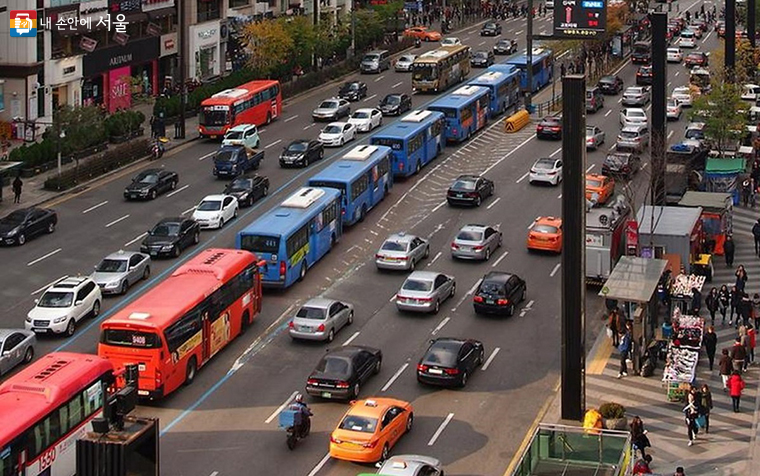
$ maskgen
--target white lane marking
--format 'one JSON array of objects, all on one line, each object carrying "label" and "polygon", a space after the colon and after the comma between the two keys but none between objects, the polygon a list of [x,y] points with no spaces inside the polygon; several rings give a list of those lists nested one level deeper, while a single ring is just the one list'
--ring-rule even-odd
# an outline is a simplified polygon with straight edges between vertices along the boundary
[{"label": "white lane marking", "polygon": [[671,138],[674,132],[673,130],[670,130],[667,137],[669,139]]},{"label": "white lane marking", "polygon": [[562,197],[562,193],[561,193],[556,197],[559,199],[563,198]]},{"label": "white lane marking", "polygon": [[373,99],[378,95],[374,94],[364,99],[363,102],[368,102]]},{"label": "white lane marking", "polygon": [[149,233],[145,232],[143,233],[132,240],[124,244],[124,247],[126,247],[130,246],[136,242],[147,236],[147,234]]},{"label": "white lane marking", "polygon": [[296,115],[293,115],[295,116],[290,117],[284,121],[286,123],[291,121],[297,118],[298,117],[300,116]]},{"label": "white lane marking", "polygon": [[557,263],[559,264],[556,264],[552,271],[551,270],[550,277],[554,277],[556,273],[557,273],[561,266],[561,263]]},{"label": "white lane marking", "polygon": [[342,346],[346,346],[348,345],[360,335],[360,331],[356,331],[353,335],[342,344]]},{"label": "white lane marking", "polygon": [[194,206],[182,212],[181,215],[183,216],[195,210],[196,206]]},{"label": "white lane marking", "polygon": [[481,46],[485,44],[486,42],[487,41],[483,41],[477,44],[479,45],[477,46]]},{"label": "white lane marking", "polygon": [[191,185],[187,184],[175,190],[166,195],[167,198],[169,198],[186,189]]},{"label": "white lane marking", "polygon": [[612,112],[611,108],[610,110],[609,110],[605,113],[605,117],[609,116]]},{"label": "white lane marking", "polygon": [[392,84],[392,88],[394,88],[394,89],[403,84],[403,81],[397,83],[393,85]]},{"label": "white lane marking", "polygon": [[381,76],[380,76],[374,80],[374,82],[378,82],[384,79],[384,75],[383,75]]},{"label": "white lane marking", "polygon": [[82,211],[83,214],[89,213],[89,212],[94,210],[108,203],[108,200],[106,200],[102,202],[93,206]]},{"label": "white lane marking", "polygon": [[619,98],[617,102],[620,103],[622,102],[622,98],[623,97]]},{"label": "white lane marking", "polygon": [[315,476],[329,460],[330,459],[330,455],[328,452],[312,470],[308,475],[309,476]]},{"label": "white lane marking", "polygon": [[644,162],[646,163],[642,164],[641,168],[643,169],[647,167],[648,163],[649,162]]},{"label": "white lane marking", "polygon": [[303,130],[306,130],[316,125],[317,124],[313,123],[308,125],[304,127],[303,126]]},{"label": "white lane marking", "polygon": [[450,317],[447,316],[440,322],[432,332],[433,333],[430,334],[435,335],[450,321]]},{"label": "white lane marking", "polygon": [[400,368],[386,383],[381,389],[382,392],[386,392],[395,381],[404,371],[409,365],[408,361],[407,363],[406,361]]},{"label": "white lane marking", "polygon": [[219,472],[217,471],[215,471],[213,472],[208,476],[218,476]]},{"label": "white lane marking", "polygon": [[675,76],[677,77],[680,73],[680,71],[676,71],[674,75]]},{"label": "white lane marking", "polygon": [[264,147],[266,149],[270,148],[281,142],[281,139],[279,139],[269,144]]},{"label": "white lane marking", "polygon": [[468,296],[475,292],[475,291],[480,284],[482,280],[483,279],[478,279],[475,283],[468,291],[468,292],[463,295],[457,303],[450,311],[455,312],[460,305],[464,302],[464,300],[468,298]]},{"label": "white lane marking", "polygon": [[516,31],[515,34],[518,35],[522,34],[524,30],[518,30],[520,31]]},{"label": "white lane marking", "polygon": [[492,203],[487,206],[487,209],[491,209],[497,203],[501,200],[501,197],[497,197]]},{"label": "white lane marking", "polygon": [[521,176],[515,183],[519,183],[518,184],[526,178],[528,177],[529,173],[530,172],[527,172]]},{"label": "white lane marking", "polygon": [[428,442],[428,446],[433,446],[436,441],[453,418],[455,413],[449,413],[446,418],[439,427]]},{"label": "white lane marking", "polygon": [[553,157],[558,154],[562,151],[562,149],[561,147],[557,149],[551,154],[550,153],[550,157]]},{"label": "white lane marking", "polygon": [[32,296],[41,292],[45,290],[54,284],[65,279],[69,277],[69,275],[65,275],[53,281],[34,291],[29,295],[33,295]]},{"label": "white lane marking", "polygon": [[492,267],[496,267],[504,258],[506,258],[509,253],[509,251],[505,251],[492,265]]},{"label": "white lane marking", "polygon": [[46,254],[41,257],[27,263],[27,266],[31,266],[41,261],[58,253],[63,249],[59,248],[55,250]]},{"label": "white lane marking", "polygon": [[500,347],[496,347],[481,368],[482,371],[486,371],[496,356],[500,351]]},{"label": "white lane marking", "polygon": [[447,201],[445,200],[443,201],[431,210],[430,214],[432,215],[432,214],[445,205],[446,205]]},{"label": "white lane marking", "polygon": [[290,404],[298,393],[298,391],[294,391],[283,404],[278,407],[265,421],[266,425],[267,424],[271,423],[285,408],[287,406]]},{"label": "white lane marking", "polygon": [[707,40],[712,33],[712,31],[709,31],[711,32],[707,32],[709,33],[704,37],[703,42]]},{"label": "white lane marking", "polygon": [[205,159],[210,157],[214,155],[217,152],[212,152],[200,157],[198,160],[201,161],[205,160]]},{"label": "white lane marking", "polygon": [[130,217],[129,213],[105,225],[106,228],[109,228],[114,225]]},{"label": "white lane marking", "polygon": [[586,173],[589,173],[595,166],[595,164],[591,164],[586,170]]},{"label": "white lane marking", "polygon": [[672,83],[670,80],[667,84],[667,87],[670,87]]},{"label": "white lane marking", "polygon": [[427,266],[431,266],[442,254],[443,253],[439,251],[434,257],[427,265]]}]

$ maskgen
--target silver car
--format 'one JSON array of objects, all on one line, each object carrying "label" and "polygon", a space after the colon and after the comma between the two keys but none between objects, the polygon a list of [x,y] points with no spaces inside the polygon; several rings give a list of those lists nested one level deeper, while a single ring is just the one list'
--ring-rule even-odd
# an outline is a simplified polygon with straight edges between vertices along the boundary
[{"label": "silver car", "polygon": [[484,225],[472,224],[463,226],[451,244],[451,254],[453,258],[480,260],[489,260],[491,256],[502,244],[502,233],[493,227]]},{"label": "silver car", "polygon": [[332,98],[322,101],[319,105],[312,113],[312,117],[314,121],[338,121],[340,118],[349,116],[351,112],[349,100],[344,99]]},{"label": "silver car", "polygon": [[646,86],[633,86],[626,89],[623,94],[622,103],[625,106],[643,106],[649,103],[651,99],[650,88]]},{"label": "silver car", "polygon": [[649,146],[649,136],[648,127],[645,125],[630,125],[622,128],[622,129],[618,136],[616,146],[616,150],[631,150],[641,152]]},{"label": "silver car", "polygon": [[4,375],[16,366],[22,363],[26,364],[32,361],[34,354],[34,347],[36,344],[36,337],[34,332],[20,329],[0,329],[0,376]]},{"label": "silver car", "polygon": [[143,279],[147,279],[150,275],[150,268],[151,260],[149,255],[143,253],[130,251],[119,251],[106,256],[95,268],[95,272],[89,277],[100,287],[103,294],[126,294],[130,286]]},{"label": "silver car", "polygon": [[396,303],[398,310],[403,311],[428,312],[438,313],[441,303],[447,299],[454,296],[456,288],[455,278],[438,272],[420,271],[414,271],[406,279],[396,296]]},{"label": "silver car", "polygon": [[410,54],[406,54],[399,57],[395,64],[395,71],[400,72],[407,72],[412,71],[412,67],[413,63],[416,58],[416,55]]},{"label": "silver car", "polygon": [[598,127],[594,126],[586,125],[586,149],[597,149],[600,145],[604,143],[605,139],[605,132]]},{"label": "silver car", "polygon": [[379,469],[377,473],[386,476],[443,476],[444,472],[442,463],[438,459],[426,456],[416,455],[397,455],[377,464]]},{"label": "silver car", "polygon": [[342,328],[353,323],[354,315],[354,305],[331,299],[323,298],[313,298],[306,302],[298,311],[293,319],[289,324],[289,334],[293,339],[316,340],[324,340],[332,342],[336,333]]},{"label": "silver car", "polygon": [[420,237],[403,233],[397,233],[389,236],[381,246],[375,256],[375,262],[378,269],[405,270],[414,270],[417,263],[423,259],[427,258],[430,252],[428,241]]}]

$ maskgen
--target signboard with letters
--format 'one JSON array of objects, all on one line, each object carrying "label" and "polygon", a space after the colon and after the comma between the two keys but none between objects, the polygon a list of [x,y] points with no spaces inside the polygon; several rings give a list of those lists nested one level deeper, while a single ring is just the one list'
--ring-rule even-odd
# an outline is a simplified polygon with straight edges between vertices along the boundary
[{"label": "signboard with letters", "polygon": [[563,0],[555,2],[553,22],[554,37],[587,39],[596,37],[604,33],[606,28],[607,0]]}]

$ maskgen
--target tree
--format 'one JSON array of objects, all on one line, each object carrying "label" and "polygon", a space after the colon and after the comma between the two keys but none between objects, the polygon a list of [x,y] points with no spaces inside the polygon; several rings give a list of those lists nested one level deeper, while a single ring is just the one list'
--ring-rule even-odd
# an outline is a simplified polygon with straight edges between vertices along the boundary
[{"label": "tree", "polygon": [[282,21],[284,29],[293,41],[294,46],[294,50],[292,54],[289,58],[293,66],[299,66],[304,69],[310,67],[315,49],[317,38],[315,29],[311,19],[305,16],[284,17],[278,21]]},{"label": "tree", "polygon": [[693,109],[690,114],[691,120],[698,120],[705,123],[705,136],[713,141],[721,157],[729,144],[736,141],[741,137],[744,126],[744,116],[738,112],[746,107],[741,98],[741,89],[737,85],[722,81],[714,81],[710,92],[701,96],[694,101]]},{"label": "tree", "polygon": [[621,31],[626,24],[630,13],[629,7],[627,3],[620,3],[612,5],[608,5],[607,12],[607,18],[605,35],[607,38],[611,38]]},{"label": "tree", "polygon": [[249,64],[251,68],[263,77],[269,77],[278,70],[282,68],[282,64],[290,58],[294,48],[294,40],[288,33],[282,22],[266,20],[247,24],[243,29],[243,42],[249,51]]},{"label": "tree", "polygon": [[760,57],[760,48],[752,48],[750,42],[746,38],[741,40],[737,40],[736,47],[735,79],[737,83],[741,84],[754,82],[757,70],[758,60]]},{"label": "tree", "polygon": [[356,21],[355,34],[355,43],[356,51],[363,51],[365,48],[370,47],[375,43],[382,40],[384,34],[385,26],[378,13],[371,9],[360,9],[355,12]]}]

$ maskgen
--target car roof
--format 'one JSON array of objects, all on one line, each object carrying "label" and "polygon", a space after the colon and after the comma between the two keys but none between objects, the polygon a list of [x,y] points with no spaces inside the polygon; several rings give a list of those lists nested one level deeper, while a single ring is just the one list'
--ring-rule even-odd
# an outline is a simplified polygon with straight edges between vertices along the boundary
[{"label": "car roof", "polygon": [[[559,158],[543,157],[537,159],[534,165],[540,163],[549,163],[556,164],[557,161],[562,159]],[[589,127],[591,126],[586,126]]]},{"label": "car roof", "polygon": [[593,179],[602,180],[608,177],[602,174],[591,173],[587,173],[585,176],[586,179]]},{"label": "car roof", "polygon": [[360,112],[364,112],[369,113],[373,111],[376,111],[376,108],[359,108],[354,111],[354,113]]},{"label": "car roof", "polygon": [[88,281],[92,281],[88,277],[76,276],[74,277],[69,277],[62,279],[58,281],[47,289],[46,291],[71,291],[79,287]]},{"label": "car roof", "polygon": [[140,176],[154,173],[157,174],[163,171],[165,169],[159,168],[150,168],[142,171],[137,174],[137,176]]},{"label": "car roof", "polygon": [[425,281],[433,281],[441,273],[430,271],[415,271],[408,275],[407,280],[411,279],[415,279]]},{"label": "car roof", "polygon": [[646,116],[646,112],[644,109],[640,108],[625,108],[624,111],[632,112],[635,111],[644,113]]},{"label": "car roof", "polygon": [[103,258],[104,259],[123,260],[128,259],[135,255],[143,255],[145,254],[135,251],[129,251],[119,250],[108,255]]},{"label": "car roof", "polygon": [[557,217],[549,216],[540,216],[536,218],[535,223],[538,224],[542,224],[556,226],[560,226],[562,223],[562,219]]},{"label": "car roof", "polygon": [[386,238],[385,242],[391,241],[396,242],[403,242],[405,243],[411,241],[418,236],[412,234],[408,234],[401,232],[403,233],[395,233],[390,235]]},{"label": "car roof", "polygon": [[419,455],[396,455],[391,457],[382,464],[383,472],[378,474],[393,476],[398,475],[412,475],[417,474],[420,468],[425,465],[429,465],[435,467],[441,467],[441,462],[435,458]]},{"label": "car roof", "polygon": [[461,231],[483,231],[490,226],[487,225],[479,224],[478,224],[468,224],[463,226],[460,230]]},{"label": "car roof", "polygon": [[378,397],[376,398],[369,398],[356,401],[348,410],[346,414],[365,416],[376,418],[380,418],[389,407],[396,405],[407,405],[410,403],[392,398],[386,398]]},{"label": "car roof", "polygon": [[640,132],[640,130],[647,128],[647,126],[643,124],[634,124],[632,125],[628,125],[624,126],[621,130],[621,132]]},{"label": "car roof", "polygon": [[236,126],[229,129],[228,132],[240,132],[245,131],[251,128],[255,128],[256,126],[252,124],[240,124]]},{"label": "car roof", "polygon": [[478,179],[483,178],[482,176],[471,174],[464,174],[459,176],[458,176],[456,180],[472,180],[474,181]]},{"label": "car roof", "polygon": [[204,197],[201,201],[222,200],[230,196],[231,195],[219,194],[211,194],[213,195],[208,195]]},{"label": "car roof", "polygon": [[513,275],[510,273],[499,271],[491,271],[484,276],[482,280],[484,282],[488,281],[505,282]]},{"label": "car roof", "polygon": [[372,353],[378,352],[378,349],[367,346],[355,345],[344,345],[339,347],[331,349],[327,349],[323,357],[350,357],[355,356],[357,352],[362,351],[366,351]]},{"label": "car roof", "polygon": [[326,309],[330,307],[334,303],[338,301],[332,299],[326,298],[312,298],[307,301],[300,307],[308,307]]},{"label": "car roof", "polygon": [[156,225],[167,223],[181,223],[186,220],[185,218],[181,217],[168,217],[160,220]]}]

